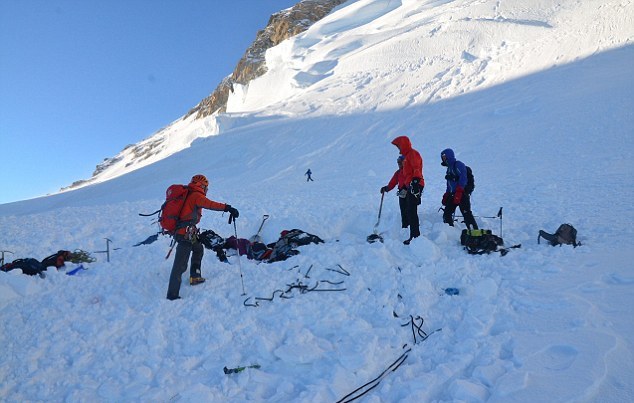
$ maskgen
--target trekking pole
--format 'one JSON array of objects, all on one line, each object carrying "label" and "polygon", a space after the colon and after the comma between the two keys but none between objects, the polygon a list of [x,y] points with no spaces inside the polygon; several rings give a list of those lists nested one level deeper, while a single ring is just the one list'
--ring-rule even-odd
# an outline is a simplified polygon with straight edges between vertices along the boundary
[{"label": "trekking pole", "polygon": [[229,222],[233,221],[234,230],[234,234],[236,239],[236,243],[238,255],[238,263],[241,280],[242,286],[242,292],[243,290],[242,296],[246,295],[244,284],[243,276],[241,268],[240,249],[239,245],[236,225],[235,218],[230,213]]}]

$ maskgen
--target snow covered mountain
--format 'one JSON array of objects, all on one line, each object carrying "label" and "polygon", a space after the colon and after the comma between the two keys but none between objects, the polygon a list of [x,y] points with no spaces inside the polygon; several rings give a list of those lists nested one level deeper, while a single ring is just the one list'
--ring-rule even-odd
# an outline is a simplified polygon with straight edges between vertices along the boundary
[{"label": "snow covered mountain", "polygon": [[254,79],[266,73],[267,69],[265,54],[267,50],[285,40],[302,32],[329,13],[332,9],[344,2],[344,0],[301,0],[294,6],[276,13],[271,16],[266,27],[258,32],[254,41],[237,64],[233,72],[219,83],[214,92],[189,111],[186,115],[137,144],[129,145],[113,158],[107,158],[97,166],[91,178],[77,181],[63,190],[75,189],[89,184],[102,182],[153,163],[187,147],[197,138],[210,136],[223,132],[227,127],[222,123],[226,121],[224,114],[229,96],[233,93],[234,85],[247,85]]},{"label": "snow covered mountain", "polygon": [[[184,118],[170,128],[191,134],[191,145],[141,168],[104,173],[102,182],[48,197],[0,205],[0,248],[14,252],[6,258],[33,257],[40,259],[60,249],[92,250],[99,260],[75,276],[49,270],[46,278],[28,277],[16,270],[0,274],[1,397],[8,401],[340,401],[361,386],[379,384],[358,401],[410,402],[417,401],[509,402],[556,401],[621,402],[634,400],[634,321],[629,311],[634,301],[632,179],[634,80],[634,4],[630,1],[357,0],[345,2],[304,32],[266,51],[267,73],[245,85],[236,85],[219,120]],[[164,300],[172,261],[164,258],[170,243],[165,237],[148,246],[131,247],[157,230],[136,213],[156,210],[168,185],[183,182],[199,172],[211,179],[210,198],[236,206],[241,212],[234,229],[220,213],[205,211],[200,227],[247,238],[256,232],[264,214],[271,215],[260,235],[272,243],[284,229],[299,228],[322,237],[327,243],[301,247],[300,254],[282,262],[262,265],[233,255],[227,265],[208,252],[202,262],[206,284],[181,287],[182,301]],[[460,229],[444,225],[438,210],[445,187],[439,152],[448,146],[473,168],[476,184],[472,206],[480,224],[502,235],[508,245],[523,244],[506,255],[469,256],[459,245]],[[423,156],[426,186],[420,210],[422,236],[404,247],[397,201],[391,192],[384,200],[379,226],[386,243],[365,242],[378,218],[380,191],[396,168],[397,150],[389,141],[405,133]],[[535,242],[540,228],[552,232],[563,222],[571,222],[579,231],[582,247],[552,247]],[[340,291],[295,293],[287,300],[275,292],[301,283],[310,287],[335,283]],[[226,376],[222,368],[258,363],[262,367]],[[104,260],[105,237],[113,241],[110,263]],[[315,182],[306,183],[302,173],[311,168]],[[447,287],[459,289],[459,295],[446,295]],[[503,219],[490,218],[502,207]]]}]

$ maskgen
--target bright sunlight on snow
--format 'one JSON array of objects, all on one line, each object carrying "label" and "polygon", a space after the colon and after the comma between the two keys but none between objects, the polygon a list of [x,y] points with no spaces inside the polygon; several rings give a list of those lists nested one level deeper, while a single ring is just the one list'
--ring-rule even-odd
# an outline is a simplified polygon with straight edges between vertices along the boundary
[{"label": "bright sunlight on snow", "polygon": [[[170,136],[169,146],[143,165],[127,168],[124,161],[103,172],[93,185],[47,197],[0,205],[0,246],[7,260],[30,257],[41,259],[61,249],[91,251],[97,259],[75,275],[66,275],[77,266],[46,270],[44,278],[23,275],[20,270],[0,272],[0,372],[2,401],[313,402],[354,401],[379,402],[622,402],[634,400],[634,327],[633,214],[634,86],[634,5],[631,1],[457,0],[451,1],[349,0],[305,32],[267,51],[268,73],[245,86],[236,86],[226,113],[203,121],[179,120],[155,136]],[[161,207],[167,186],[185,182],[200,172],[210,178],[209,198],[239,208],[236,232],[241,239],[255,235],[264,214],[270,215],[260,233],[266,243],[277,241],[281,231],[298,228],[321,237],[326,243],[299,247],[299,255],[269,265],[234,255],[224,264],[207,249],[201,269],[208,282],[191,288],[184,280],[179,301],[165,299],[173,256],[165,260],[170,241],[166,236],[149,245],[131,246],[158,232],[151,219],[138,216]],[[474,171],[476,187],[471,203],[479,225],[503,237],[507,246],[522,244],[507,254],[468,255],[459,243],[462,226],[447,227],[438,208],[446,186],[439,153],[448,146]],[[398,150],[389,142],[406,134],[424,159],[425,188],[419,211],[422,236],[405,247],[396,192],[386,194],[378,226],[385,243],[366,242],[378,219],[380,192],[395,171]],[[536,241],[540,228],[552,233],[562,222],[575,225],[582,245],[554,247]],[[224,214],[205,210],[200,226],[227,238],[235,233]],[[329,284],[332,292],[278,292],[298,284],[309,286]],[[226,375],[222,368],[257,366]],[[112,240],[109,263],[103,253],[107,238]],[[310,167],[314,183],[302,176]]]}]

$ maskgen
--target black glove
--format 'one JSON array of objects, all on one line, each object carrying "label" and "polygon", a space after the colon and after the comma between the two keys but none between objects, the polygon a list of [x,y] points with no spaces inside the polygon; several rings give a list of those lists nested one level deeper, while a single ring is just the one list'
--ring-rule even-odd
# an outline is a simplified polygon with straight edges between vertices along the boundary
[{"label": "black glove", "polygon": [[383,186],[382,188],[381,186],[380,192],[383,193],[390,191],[388,190],[388,186]]},{"label": "black glove", "polygon": [[419,183],[419,179],[413,179],[410,185],[410,190],[413,195],[417,197],[419,197],[421,193],[422,189],[421,185]]},{"label": "black glove", "polygon": [[234,219],[239,217],[239,211],[235,208],[228,204],[226,204],[225,207],[224,211],[230,213],[229,223],[231,223]]}]

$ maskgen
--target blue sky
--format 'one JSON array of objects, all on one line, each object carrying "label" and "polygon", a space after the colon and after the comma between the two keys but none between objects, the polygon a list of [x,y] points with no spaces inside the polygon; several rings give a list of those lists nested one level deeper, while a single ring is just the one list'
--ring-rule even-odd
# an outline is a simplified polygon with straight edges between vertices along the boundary
[{"label": "blue sky", "polygon": [[89,178],[97,165],[105,158],[114,156],[127,145],[138,142],[180,117],[213,91],[222,78],[230,74],[259,29],[264,28],[271,14],[296,4],[299,0],[189,0],[167,1],[131,0],[0,0],[0,150],[2,158],[0,173],[0,204],[52,193],[76,180]]}]

